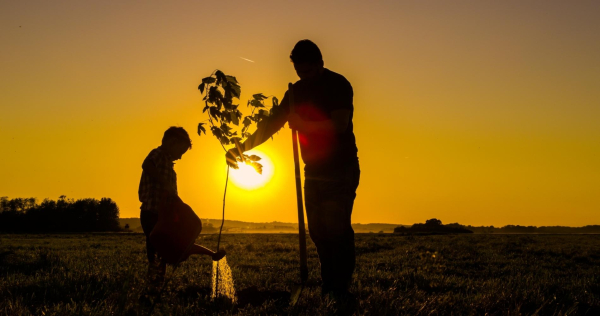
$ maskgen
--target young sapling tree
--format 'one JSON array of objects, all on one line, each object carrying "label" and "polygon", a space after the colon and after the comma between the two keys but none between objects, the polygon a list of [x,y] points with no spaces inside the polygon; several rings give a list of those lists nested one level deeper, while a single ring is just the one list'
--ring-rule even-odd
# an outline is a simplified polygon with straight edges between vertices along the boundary
[{"label": "young sapling tree", "polygon": [[[250,130],[257,126],[272,114],[279,106],[278,100],[275,96],[268,97],[260,93],[254,94],[251,99],[247,102],[247,107],[251,107],[251,114],[244,116],[239,108],[239,104],[234,104],[234,98],[239,100],[241,92],[241,88],[237,80],[234,76],[226,75],[221,70],[216,70],[209,76],[202,79],[202,83],[198,87],[200,93],[204,95],[203,100],[205,104],[203,109],[203,113],[207,113],[208,119],[198,124],[198,134],[206,133],[206,121],[210,126],[210,130],[213,135],[220,143],[224,150],[226,145],[237,144],[251,135]],[[238,160],[252,166],[258,172],[262,174],[262,166],[259,162],[261,157],[254,155],[250,155],[242,154]],[[271,97],[272,105],[269,110],[265,103]]]}]

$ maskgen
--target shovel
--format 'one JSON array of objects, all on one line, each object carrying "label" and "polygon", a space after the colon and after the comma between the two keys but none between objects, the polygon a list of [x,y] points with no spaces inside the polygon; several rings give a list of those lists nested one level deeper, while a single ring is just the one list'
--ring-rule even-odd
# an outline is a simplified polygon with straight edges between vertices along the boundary
[{"label": "shovel", "polygon": [[[293,287],[290,299],[290,305],[295,306],[303,290],[308,278],[307,258],[306,251],[306,236],[304,218],[304,214],[302,193],[302,189],[300,169],[298,149],[298,137],[296,129],[292,128],[293,152],[295,168],[296,191],[297,197],[298,218],[299,240],[300,264],[300,271],[301,283],[297,284]],[[295,113],[293,87],[292,83],[289,83],[288,88],[288,93],[290,109],[290,113]]]}]

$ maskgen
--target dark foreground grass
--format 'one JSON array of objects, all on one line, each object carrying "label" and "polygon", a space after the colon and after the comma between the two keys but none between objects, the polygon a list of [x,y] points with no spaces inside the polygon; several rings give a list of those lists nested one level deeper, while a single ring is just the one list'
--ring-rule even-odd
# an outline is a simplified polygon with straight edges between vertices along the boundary
[{"label": "dark foreground grass", "polygon": [[[357,254],[357,268],[352,289],[358,298],[354,307],[337,304],[320,296],[318,260],[314,246],[309,240],[308,253],[310,274],[308,287],[295,307],[289,307],[289,293],[298,277],[297,235],[224,235],[222,241],[228,251],[227,259],[231,267],[238,296],[237,304],[210,300],[210,282],[212,262],[206,257],[191,258],[174,273],[171,267],[166,273],[173,276],[153,315],[275,315],[295,314],[309,315],[332,314],[385,315],[600,315],[600,235],[480,235],[458,236],[407,236],[364,234],[356,236]],[[144,237],[139,234],[66,234],[62,235],[0,235],[0,315],[70,315],[147,315],[149,308],[139,297],[144,297],[146,271]],[[201,236],[198,242],[210,247],[216,245],[216,235]]]}]

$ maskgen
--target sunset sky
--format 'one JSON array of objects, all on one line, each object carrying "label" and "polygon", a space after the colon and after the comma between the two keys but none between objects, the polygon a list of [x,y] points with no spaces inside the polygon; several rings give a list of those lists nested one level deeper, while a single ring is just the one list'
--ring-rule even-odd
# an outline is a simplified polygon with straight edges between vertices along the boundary
[{"label": "sunset sky", "polygon": [[[220,218],[226,171],[223,149],[214,137],[196,135],[197,123],[206,119],[197,85],[216,68],[236,77],[242,86],[241,107],[256,92],[282,97],[289,83],[298,80],[288,56],[297,40],[312,39],[322,50],[326,67],[347,77],[354,89],[354,123],[362,174],[352,222],[413,224],[434,217],[448,223],[503,226],[508,224],[581,226],[600,222],[600,1],[279,1],[1,1],[0,13],[0,196],[50,198],[110,197],[118,203],[122,217],[139,217],[137,192],[143,159],[160,143],[164,130],[173,125],[184,127],[192,135],[193,149],[175,164],[180,195],[202,218]],[[260,189],[250,191],[231,183],[228,190],[226,219],[261,222],[297,220],[291,138],[287,124],[273,140],[258,148],[274,165],[272,179]]]}]

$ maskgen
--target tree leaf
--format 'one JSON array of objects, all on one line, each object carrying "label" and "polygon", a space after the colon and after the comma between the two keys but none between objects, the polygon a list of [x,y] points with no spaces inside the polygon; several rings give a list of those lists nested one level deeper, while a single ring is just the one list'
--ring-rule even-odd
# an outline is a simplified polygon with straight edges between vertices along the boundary
[{"label": "tree leaf", "polygon": [[246,156],[246,158],[252,161],[256,162],[261,160],[262,158],[256,155],[249,155],[251,156]]},{"label": "tree leaf", "polygon": [[237,77],[226,75],[226,78],[228,82],[238,84],[238,82],[236,78]]},{"label": "tree leaf", "polygon": [[202,83],[198,86],[199,91],[200,89],[201,94],[204,92],[205,84],[204,82]]},{"label": "tree leaf", "polygon": [[221,113],[216,106],[211,106],[209,109],[209,114],[214,118],[220,121],[221,119],[222,114]]},{"label": "tree leaf", "polygon": [[209,84],[211,84],[215,82],[217,80],[211,76],[209,77],[207,77],[202,79],[202,83]]},{"label": "tree leaf", "polygon": [[207,94],[208,100],[208,102],[215,104],[217,99],[217,93],[221,94],[220,93],[220,91],[218,91],[218,87],[216,86],[211,86],[208,90]]},{"label": "tree leaf", "polygon": [[227,109],[231,103],[231,100],[233,96],[232,93],[231,89],[229,87],[225,87],[224,90],[224,103]]},{"label": "tree leaf", "polygon": [[230,83],[230,85],[232,92],[233,96],[239,99],[241,92],[241,88],[238,84]]},{"label": "tree leaf", "polygon": [[228,137],[223,135],[222,135],[220,139],[221,143],[225,145],[229,145],[230,143],[230,141]]},{"label": "tree leaf", "polygon": [[257,108],[261,108],[265,106],[259,101],[255,99],[250,101],[250,105]]},{"label": "tree leaf", "polygon": [[225,75],[222,71],[218,70],[215,73],[217,84],[219,84],[223,85],[223,83],[227,83],[227,79]]},{"label": "tree leaf", "polygon": [[206,135],[206,130],[204,126],[202,126],[206,123],[199,123],[198,126],[198,134],[200,137],[202,132],[203,133]]},{"label": "tree leaf", "polygon": [[262,164],[253,161],[249,164],[260,174],[262,174]]},{"label": "tree leaf", "polygon": [[246,116],[244,120],[243,119],[243,124],[245,127],[249,127],[247,126],[251,125],[252,121],[251,121],[249,116]]},{"label": "tree leaf", "polygon": [[230,112],[231,120],[234,125],[239,126],[239,118],[235,112]]},{"label": "tree leaf", "polygon": [[261,93],[257,93],[259,94],[255,94],[254,93],[253,98],[258,101],[261,101],[268,98]]},{"label": "tree leaf", "polygon": [[222,123],[220,127],[220,129],[224,132],[222,133],[228,136],[230,136],[232,135],[231,133],[231,129],[226,123]]},{"label": "tree leaf", "polygon": [[218,139],[220,140],[223,135],[222,134],[222,130],[215,126],[212,126],[211,129],[212,134]]},{"label": "tree leaf", "polygon": [[277,98],[273,96],[272,99],[272,105],[273,107],[277,107],[279,104],[278,100]]}]

